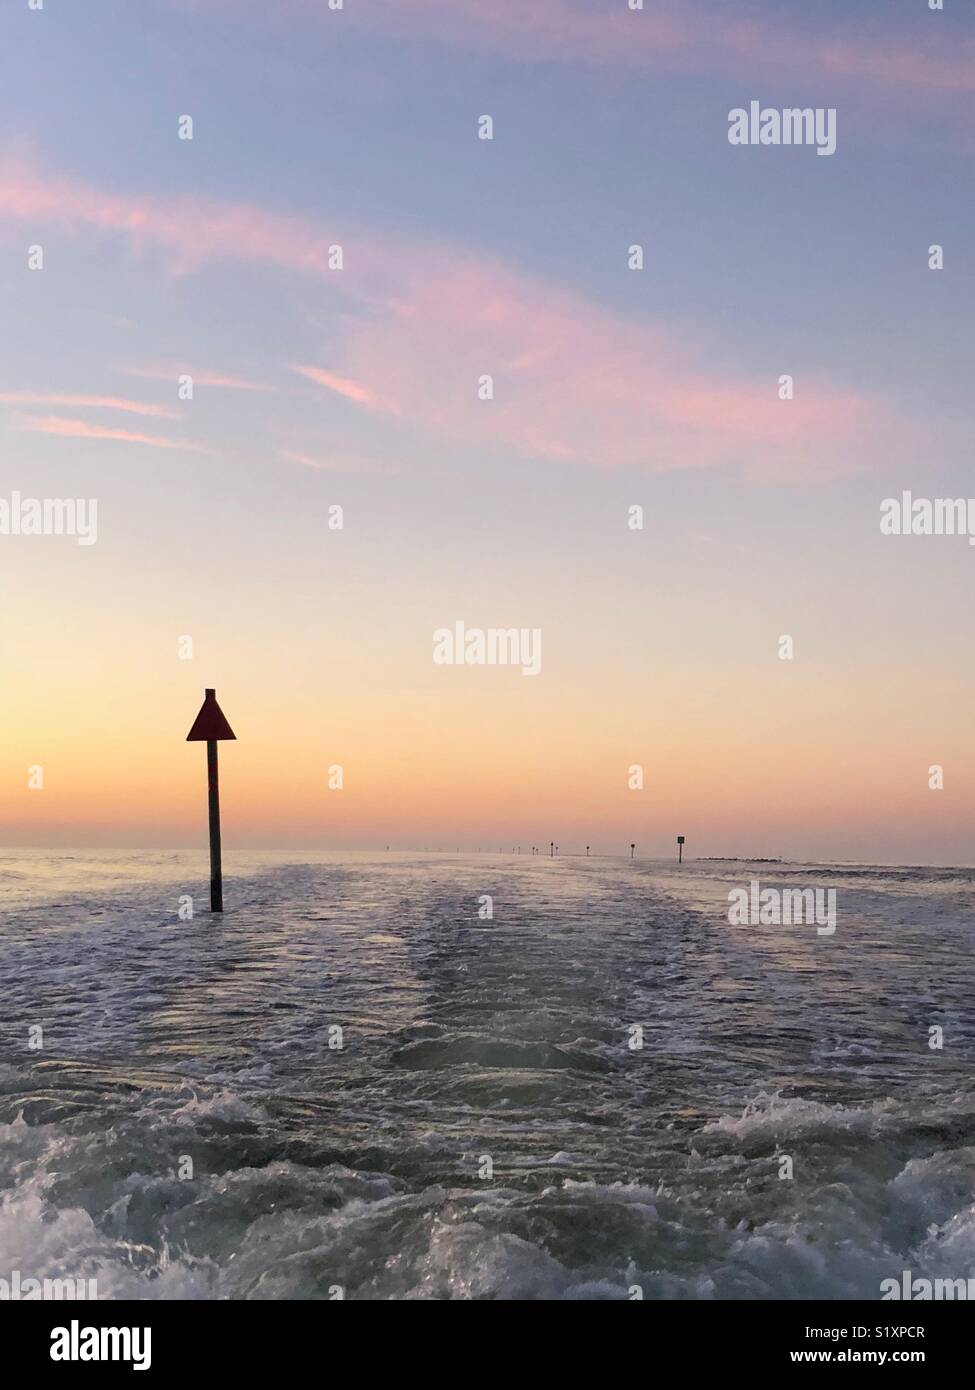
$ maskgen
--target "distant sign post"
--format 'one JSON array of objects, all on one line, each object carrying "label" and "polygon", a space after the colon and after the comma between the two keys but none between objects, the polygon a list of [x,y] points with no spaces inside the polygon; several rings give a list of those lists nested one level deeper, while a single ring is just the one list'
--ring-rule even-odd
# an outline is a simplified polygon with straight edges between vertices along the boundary
[{"label": "distant sign post", "polygon": [[677,842],[679,850],[679,863],[682,863],[682,850],[685,842],[685,838],[682,834],[677,837]]},{"label": "distant sign post", "polygon": [[235,735],[217,703],[214,689],[206,688],[204,702],[187,737],[187,741],[205,741],[207,745],[207,754],[211,883],[211,912],[223,912],[221,845],[217,744],[219,740],[235,740]]}]

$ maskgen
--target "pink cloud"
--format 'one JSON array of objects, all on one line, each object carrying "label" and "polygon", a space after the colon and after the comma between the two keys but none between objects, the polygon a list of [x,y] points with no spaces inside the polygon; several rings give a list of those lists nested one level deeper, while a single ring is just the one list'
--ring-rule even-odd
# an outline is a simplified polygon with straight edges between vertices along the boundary
[{"label": "pink cloud", "polygon": [[[685,0],[667,6],[648,0],[644,11],[631,11],[622,0],[579,4],[579,0],[397,0],[393,5],[355,4],[347,7],[348,22],[413,40],[423,38],[465,48],[495,52],[518,61],[576,61],[639,71],[712,72],[774,77],[797,72],[871,81],[901,92],[905,86],[938,91],[975,91],[975,40],[940,33],[941,16],[928,16],[930,28],[922,38],[892,35],[890,24],[880,20],[866,26],[854,24],[798,25],[770,8],[758,18],[730,11],[728,4],[708,5]],[[297,0],[301,8],[320,12],[323,21],[335,22],[320,0]]]},{"label": "pink cloud", "polygon": [[340,281],[344,272],[328,270],[329,246],[333,240],[315,233],[301,219],[266,213],[250,205],[210,202],[189,197],[176,198],[109,193],[70,179],[38,175],[21,160],[0,160],[0,212],[24,220],[75,229],[83,227],[127,236],[135,251],[154,246],[170,253],[172,270],[187,272],[213,260],[260,263],[303,274],[330,275]]},{"label": "pink cloud", "polygon": [[130,443],[136,443],[163,449],[187,450],[193,452],[212,454],[212,449],[177,440],[91,424],[81,420],[56,417],[20,416],[15,426],[20,431],[74,438],[108,440]]},{"label": "pink cloud", "polygon": [[372,394],[358,383],[349,379],[327,372],[320,368],[294,364],[292,370],[321,385],[357,403],[368,404],[372,402]]},{"label": "pink cloud", "polygon": [[345,452],[329,453],[326,457],[312,456],[305,452],[282,450],[279,456],[287,461],[306,467],[323,471],[374,474],[393,474],[403,472],[401,468],[391,461],[377,459]]},{"label": "pink cloud", "polygon": [[180,376],[187,375],[192,377],[194,384],[226,389],[253,392],[265,392],[275,390],[269,385],[207,370],[198,370],[188,367],[170,368],[140,367],[128,366],[120,369],[126,374],[144,379],[167,381],[175,383]]},{"label": "pink cloud", "polygon": [[[657,329],[620,320],[576,296],[546,288],[498,264],[470,258],[407,272],[405,293],[387,316],[357,319],[346,338],[343,366],[373,402],[434,434],[469,444],[493,446],[555,461],[637,467],[653,471],[735,464],[752,474],[823,476],[836,471],[855,448],[866,453],[884,423],[879,404],[854,392],[816,382],[799,372],[794,401],[779,400],[777,375],[759,381],[706,369],[691,345]],[[494,399],[479,400],[478,383],[483,376],[493,377]]]},{"label": "pink cloud", "polygon": [[[156,244],[202,264],[210,260],[281,265],[333,284],[337,278],[360,312],[347,315],[328,368],[300,367],[302,375],[362,405],[447,440],[558,461],[603,466],[635,466],[651,471],[733,465],[763,476],[822,476],[871,460],[899,429],[875,401],[815,380],[791,363],[781,365],[798,376],[795,401],[779,401],[776,376],[760,380],[707,367],[688,336],[613,316],[577,295],[550,287],[491,258],[466,254],[448,245],[386,246],[368,235],[355,243],[358,273],[329,271],[324,237],[301,220],[205,199],[165,200],[100,192],[65,179],[43,179],[19,166],[0,167],[0,213],[74,227],[124,233],[136,244]],[[477,380],[488,373],[495,379],[494,400],[477,399]]]},{"label": "pink cloud", "polygon": [[0,392],[0,402],[16,404],[45,404],[58,406],[106,409],[146,416],[164,418],[177,418],[178,412],[166,406],[135,401],[123,398],[73,393],[53,393],[22,391]]}]

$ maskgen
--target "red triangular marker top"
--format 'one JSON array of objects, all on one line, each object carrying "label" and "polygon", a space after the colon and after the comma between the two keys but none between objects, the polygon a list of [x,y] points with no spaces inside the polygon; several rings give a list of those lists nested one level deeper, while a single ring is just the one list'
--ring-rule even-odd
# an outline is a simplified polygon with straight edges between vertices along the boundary
[{"label": "red triangular marker top", "polygon": [[216,701],[215,690],[208,688],[205,692],[205,700],[187,737],[187,741],[235,740],[235,735]]}]

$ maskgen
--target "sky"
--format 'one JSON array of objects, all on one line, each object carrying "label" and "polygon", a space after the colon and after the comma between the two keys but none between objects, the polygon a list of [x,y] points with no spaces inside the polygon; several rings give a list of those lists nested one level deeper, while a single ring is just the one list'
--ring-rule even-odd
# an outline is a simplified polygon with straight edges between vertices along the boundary
[{"label": "sky", "polygon": [[[964,0],[834,3],[577,0],[277,0],[10,1],[0,15],[0,499],[96,499],[98,537],[0,534],[0,845],[192,847],[206,842],[204,752],[184,738],[209,686],[238,734],[220,750],[225,847],[486,849],[558,842],[562,850],[669,855],[681,833],[690,854],[975,864],[971,547],[964,536],[881,534],[886,497],[968,498],[971,486],[975,14]],[[434,632],[455,625],[540,631],[542,668],[436,664]],[[730,111],[760,107],[836,109],[836,149],[728,142]]]}]

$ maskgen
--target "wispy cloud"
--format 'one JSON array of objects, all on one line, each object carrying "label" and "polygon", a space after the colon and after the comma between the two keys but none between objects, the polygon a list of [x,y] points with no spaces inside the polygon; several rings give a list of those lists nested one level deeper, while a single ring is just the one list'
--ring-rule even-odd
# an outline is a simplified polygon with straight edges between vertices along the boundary
[{"label": "wispy cloud", "polygon": [[35,416],[25,415],[17,418],[15,426],[19,431],[82,439],[109,440],[133,444],[139,444],[162,449],[187,451],[212,455],[214,451],[206,447],[188,442],[93,424],[87,421],[51,416]]},{"label": "wispy cloud", "polygon": [[961,43],[935,30],[919,41],[898,35],[889,21],[864,27],[856,22],[809,28],[773,11],[754,16],[731,12],[726,4],[702,4],[687,0],[678,5],[647,4],[641,12],[599,2],[582,6],[569,0],[490,0],[399,0],[395,6],[356,6],[353,20],[469,47],[485,48],[522,61],[572,60],[649,71],[764,73],[774,76],[797,71],[877,82],[899,90],[911,86],[968,92],[975,89],[975,44],[970,37]]},{"label": "wispy cloud", "polygon": [[[410,42],[423,40],[457,48],[498,54],[517,62],[572,62],[649,73],[721,73],[773,79],[797,74],[863,81],[901,95],[907,90],[966,93],[975,90],[975,37],[944,32],[944,17],[924,11],[919,20],[929,22],[928,30],[899,28],[886,6],[863,16],[864,7],[851,6],[846,20],[797,19],[772,3],[759,12],[717,0],[686,0],[666,5],[647,0],[643,10],[631,10],[623,0],[400,0],[383,4],[356,2],[343,10],[343,23]],[[279,20],[291,10],[333,26],[337,15],[321,0],[280,0],[269,17],[267,7],[251,7],[263,22]],[[185,9],[230,11],[230,0],[176,0]],[[239,0],[233,0],[233,15],[239,19]]]},{"label": "wispy cloud", "polygon": [[292,370],[340,395],[360,404],[370,404],[373,400],[372,394],[357,382],[312,366],[293,364]]},{"label": "wispy cloud", "polygon": [[278,456],[285,460],[311,469],[332,472],[375,474],[396,474],[404,471],[395,461],[352,454],[346,451],[333,451],[311,455],[306,452],[290,450],[282,450]]},{"label": "wispy cloud", "polygon": [[[515,271],[500,261],[439,243],[409,249],[366,234],[354,249],[360,272],[337,273],[347,294],[368,312],[346,315],[328,369],[305,365],[296,368],[309,380],[435,436],[475,446],[493,446],[531,456],[602,467],[633,466],[652,471],[733,465],[760,476],[819,477],[869,461],[905,431],[879,401],[784,365],[798,374],[795,401],[779,401],[776,380],[708,368],[692,334],[620,318],[582,298]],[[76,182],[42,177],[18,165],[0,168],[0,215],[47,219],[54,224],[127,234],[135,244],[155,244],[206,261],[267,263],[335,282],[324,250],[327,238],[299,219],[205,199],[166,200],[104,193]],[[494,399],[478,399],[478,381],[489,374],[494,380]],[[387,289],[382,297],[372,291],[381,282]]]},{"label": "wispy cloud", "polygon": [[269,392],[276,389],[269,384],[253,381],[206,369],[200,370],[187,366],[167,368],[154,367],[125,366],[120,369],[124,374],[144,379],[164,381],[175,383],[181,375],[189,375],[195,384],[225,389],[250,392]]},{"label": "wispy cloud", "polygon": [[110,193],[72,179],[37,172],[21,159],[0,160],[0,213],[71,230],[86,226],[102,232],[124,234],[135,252],[154,246],[170,253],[170,270],[187,272],[214,260],[273,265],[300,274],[331,275],[340,279],[343,272],[330,272],[328,263],[331,238],[315,231],[299,218],[268,213],[248,204],[221,203],[190,197],[174,198]]},{"label": "wispy cloud", "polygon": [[[820,476],[849,468],[855,455],[867,458],[889,425],[879,401],[800,373],[794,401],[779,400],[777,376],[757,381],[738,373],[718,373],[704,366],[692,340],[650,326],[622,321],[580,297],[551,289],[490,260],[458,257],[408,272],[401,297],[385,316],[367,315],[353,322],[345,340],[342,365],[370,401],[434,434],[476,445],[493,445],[525,455],[603,467],[632,466],[654,471],[735,464],[754,476]],[[493,399],[481,399],[479,387],[484,377],[492,377]]]},{"label": "wispy cloud", "polygon": [[178,411],[170,407],[123,398],[77,393],[11,391],[0,393],[0,402],[11,404],[42,404],[77,408],[81,407],[104,409],[150,417],[165,418],[178,418]]}]

